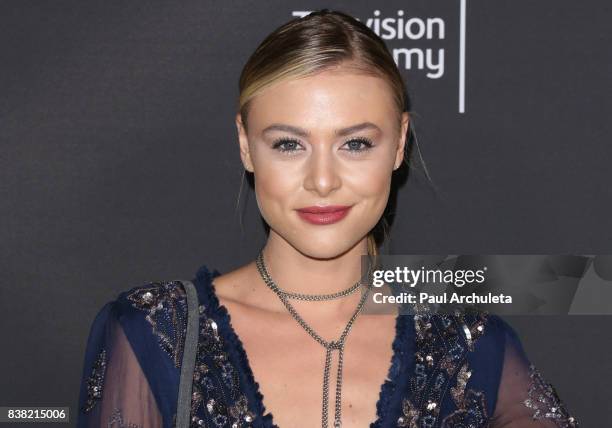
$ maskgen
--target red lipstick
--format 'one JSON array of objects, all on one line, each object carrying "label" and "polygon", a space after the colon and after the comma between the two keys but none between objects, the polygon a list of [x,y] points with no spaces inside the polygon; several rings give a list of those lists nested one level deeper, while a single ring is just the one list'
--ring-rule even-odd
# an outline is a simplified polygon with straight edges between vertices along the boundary
[{"label": "red lipstick", "polygon": [[317,225],[322,225],[336,223],[345,217],[348,213],[351,207],[352,206],[334,205],[328,205],[326,206],[313,206],[297,209],[298,215],[304,220]]}]

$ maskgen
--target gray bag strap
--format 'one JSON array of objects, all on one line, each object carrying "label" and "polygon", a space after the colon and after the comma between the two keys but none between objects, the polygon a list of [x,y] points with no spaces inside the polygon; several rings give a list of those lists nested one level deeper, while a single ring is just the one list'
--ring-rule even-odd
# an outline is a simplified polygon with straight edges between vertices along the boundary
[{"label": "gray bag strap", "polygon": [[186,292],[187,302],[187,327],[182,360],[178,396],[176,418],[176,428],[189,428],[190,424],[190,419],[192,392],[193,377],[199,334],[199,304],[197,291],[193,283],[188,280],[180,280],[184,286]]}]

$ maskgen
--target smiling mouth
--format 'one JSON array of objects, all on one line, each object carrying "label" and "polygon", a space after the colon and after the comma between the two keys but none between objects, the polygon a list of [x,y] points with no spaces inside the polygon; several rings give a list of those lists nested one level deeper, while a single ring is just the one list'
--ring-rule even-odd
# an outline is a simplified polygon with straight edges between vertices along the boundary
[{"label": "smiling mouth", "polygon": [[351,206],[333,205],[329,205],[327,206],[314,206],[297,209],[298,215],[304,220],[312,224],[321,225],[333,224],[341,220],[347,215],[350,210]]}]

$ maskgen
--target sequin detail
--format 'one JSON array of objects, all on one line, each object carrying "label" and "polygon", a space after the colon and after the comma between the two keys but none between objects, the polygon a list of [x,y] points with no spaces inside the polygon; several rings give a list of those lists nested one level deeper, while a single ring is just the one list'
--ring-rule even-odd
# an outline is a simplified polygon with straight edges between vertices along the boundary
[{"label": "sequin detail", "polygon": [[127,297],[134,307],[147,313],[145,318],[152,327],[153,333],[157,336],[160,347],[170,356],[176,368],[180,367],[182,359],[182,352],[184,345],[187,323],[186,319],[187,309],[185,289],[179,281],[170,281],[166,282],[152,282],[129,293]]},{"label": "sequin detail", "polygon": [[218,325],[214,319],[207,316],[204,305],[200,305],[200,332],[196,363],[192,396],[192,427],[211,427],[252,428],[251,424],[255,418],[255,414],[249,410],[247,400],[240,387],[238,371],[230,361],[223,339],[218,330]]},{"label": "sequin detail", "polygon": [[106,350],[102,348],[93,364],[91,374],[86,380],[87,394],[87,398],[82,410],[86,413],[92,410],[95,406],[97,402],[101,399],[104,382],[107,361],[106,360]]},{"label": "sequin detail", "polygon": [[442,428],[462,427],[469,428],[485,427],[488,419],[485,398],[483,393],[472,389],[466,390],[467,384],[472,373],[466,362],[458,372],[456,386],[451,388],[451,395],[455,404],[458,409],[443,419]]},{"label": "sequin detail", "polygon": [[[465,391],[470,372],[465,363],[467,352],[473,350],[476,342],[484,333],[487,316],[487,312],[477,311],[467,311],[454,314],[418,314],[414,316],[416,339],[415,362],[414,375],[410,382],[410,394],[402,400],[402,413],[397,422],[397,427],[420,428],[432,428],[437,426],[444,397],[449,388],[457,409],[442,421],[443,427],[462,426],[471,428],[480,427],[487,419],[484,393],[470,390]],[[451,383],[454,378],[458,379],[456,385],[452,388]]]},{"label": "sequin detail", "polygon": [[[199,335],[195,366],[193,376],[191,410],[191,427],[232,428],[252,428],[251,423],[255,418],[255,414],[249,410],[247,400],[240,387],[239,373],[230,359],[216,321],[206,313],[206,307],[199,304]],[[146,318],[158,340],[160,346],[170,357],[178,369],[181,365],[187,325],[187,302],[185,290],[180,280],[166,282],[152,282],[130,292],[127,297],[134,307],[146,312]]]},{"label": "sequin detail", "polygon": [[108,428],[144,428],[143,425],[136,424],[131,422],[125,422],[122,414],[120,409],[116,408],[113,411],[113,412],[109,418],[107,425]]},{"label": "sequin detail", "polygon": [[529,365],[529,375],[531,380],[527,399],[523,401],[525,406],[534,410],[533,417],[534,420],[548,419],[554,421],[557,426],[561,428],[578,428],[578,421],[572,416],[571,416],[552,385],[546,381],[533,364]]}]

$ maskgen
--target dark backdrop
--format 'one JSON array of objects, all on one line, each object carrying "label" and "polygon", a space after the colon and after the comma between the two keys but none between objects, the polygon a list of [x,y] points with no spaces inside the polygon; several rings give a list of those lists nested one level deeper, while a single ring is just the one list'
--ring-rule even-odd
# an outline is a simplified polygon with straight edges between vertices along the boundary
[{"label": "dark backdrop", "polygon": [[[202,263],[225,272],[253,259],[265,236],[251,189],[242,192],[240,208],[235,210],[242,172],[234,123],[238,75],[248,56],[266,34],[292,17],[292,12],[328,7],[344,10],[360,19],[397,17],[401,9],[405,19],[414,18],[414,32],[426,18],[440,17],[445,25],[444,37],[387,39],[390,48],[429,51],[438,75],[425,63],[401,64],[413,100],[414,122],[423,155],[439,191],[437,195],[417,172],[400,191],[389,253],[510,254],[609,254],[612,228],[610,174],[612,10],[609,1],[529,0],[467,0],[465,35],[464,108],[460,108],[460,1],[435,0],[318,2],[305,0],[256,2],[200,1],[173,2],[5,1],[0,4],[0,166],[1,254],[0,324],[3,332],[0,356],[0,405],[70,405],[74,416],[85,341],[95,313],[119,292],[150,280],[190,278]],[[600,427],[609,420],[608,385],[612,378],[610,316],[557,316],[507,319],[519,332],[529,355],[586,427]]]}]

